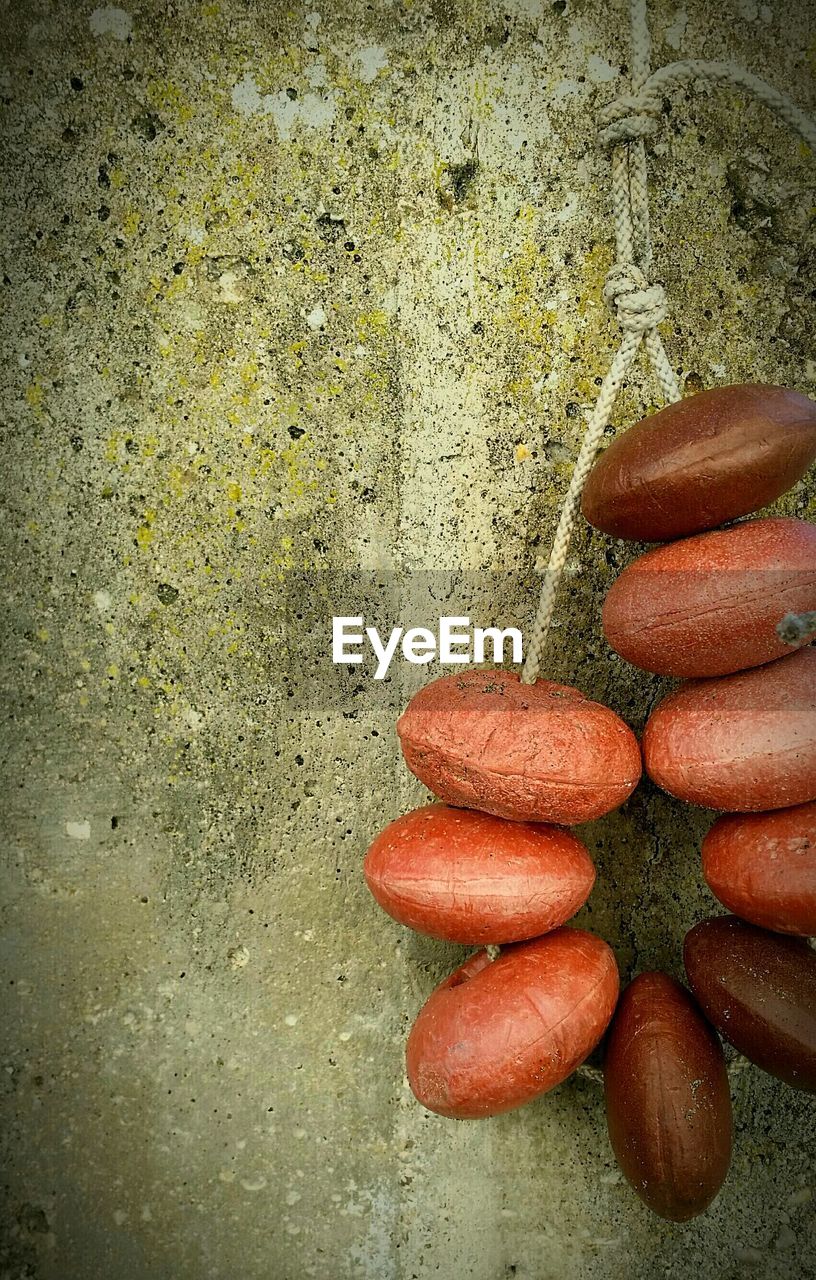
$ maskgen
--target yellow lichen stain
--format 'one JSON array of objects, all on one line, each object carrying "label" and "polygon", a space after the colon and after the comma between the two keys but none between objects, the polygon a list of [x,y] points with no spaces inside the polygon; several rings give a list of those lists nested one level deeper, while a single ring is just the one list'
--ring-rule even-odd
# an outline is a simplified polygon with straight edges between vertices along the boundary
[{"label": "yellow lichen stain", "polygon": [[614,261],[613,245],[606,240],[593,245],[586,254],[580,267],[582,280],[578,302],[570,309],[561,314],[556,325],[558,345],[563,353],[577,359],[572,377],[572,394],[578,399],[590,403],[597,399],[599,383],[595,380],[605,377],[615,347],[615,322],[602,296],[607,274]]},{"label": "yellow lichen stain", "polygon": [[305,451],[305,437],[294,441],[281,452],[280,458],[286,468],[287,492],[290,499],[295,505],[310,491],[314,491],[317,487],[316,479],[306,477],[300,464],[301,457]]},{"label": "yellow lichen stain", "polygon": [[25,398],[28,404],[33,408],[38,409],[42,406],[44,399],[44,389],[39,379],[35,377],[26,389],[25,394]]},{"label": "yellow lichen stain", "polygon": [[502,347],[501,360],[507,370],[504,389],[513,400],[519,412],[538,412],[538,385],[550,362],[550,353],[554,340],[553,328],[558,317],[552,310],[543,306],[540,299],[542,258],[535,234],[536,210],[530,204],[524,204],[512,226],[513,236],[499,287],[479,266],[485,249],[477,229],[471,239],[471,260],[472,298],[469,311]]},{"label": "yellow lichen stain", "polygon": [[607,241],[599,241],[585,255],[581,269],[583,280],[583,287],[581,291],[581,299],[576,308],[579,315],[584,316],[594,306],[604,307],[603,293],[606,277],[613,263],[614,255],[612,245]]},{"label": "yellow lichen stain", "polygon": [[153,541],[154,535],[153,526],[157,513],[156,509],[152,508],[147,508],[144,513],[143,518],[144,523],[136,530],[136,541],[140,549],[145,550]]},{"label": "yellow lichen stain", "polygon": [[[272,575],[305,563],[311,539],[298,540],[298,548],[270,536],[274,521],[301,520],[338,501],[337,491],[326,487],[328,462],[316,453],[310,428],[316,416],[348,394],[354,405],[376,410],[389,386],[388,366],[379,357],[392,340],[392,319],[383,308],[337,315],[353,347],[354,336],[367,349],[353,358],[340,347],[321,353],[310,336],[277,350],[277,367],[266,355],[255,357],[250,352],[268,352],[271,327],[267,316],[252,320],[252,330],[231,348],[209,325],[193,332],[176,329],[160,310],[162,297],[170,296],[162,273],[151,281],[153,309],[163,358],[161,402],[150,413],[150,430],[134,426],[132,437],[113,432],[105,447],[106,459],[123,471],[135,469],[153,508],[136,521],[135,541],[139,551],[155,550],[158,581],[175,581],[187,574],[192,589],[181,601],[195,600],[204,611],[217,598],[227,577],[238,582],[250,563],[245,554],[259,541]],[[259,166],[246,165],[232,184],[236,166],[213,153],[207,186],[226,217],[216,221],[219,233],[244,214],[263,175]],[[183,207],[184,220],[201,226],[214,210],[206,198]],[[166,638],[174,634],[168,609],[149,613],[147,622]],[[222,652],[238,653],[243,642],[237,626],[227,627]],[[306,264],[306,275],[317,275],[328,251],[322,242],[313,246],[315,264]],[[139,557],[132,552],[123,556],[137,585]],[[154,695],[158,697],[156,673],[149,665],[143,675]],[[294,427],[305,433],[285,444],[286,433]],[[351,435],[355,425],[340,418],[340,430]]]},{"label": "yellow lichen stain", "polygon": [[[243,223],[248,209],[256,202],[264,176],[263,167],[258,163],[249,163],[242,160],[226,162],[225,153],[210,147],[204,147],[197,157],[198,170],[203,180],[197,194],[182,206],[169,197],[166,186],[160,184],[159,188],[168,200],[164,216],[172,222],[194,223],[200,226],[215,225],[222,231]],[[199,247],[197,251],[202,257],[206,247]]]},{"label": "yellow lichen stain", "polygon": [[365,343],[375,338],[384,338],[389,331],[389,315],[382,309],[376,309],[359,314],[356,321],[356,331],[358,342]]},{"label": "yellow lichen stain", "polygon": [[515,447],[514,455],[516,462],[522,463],[531,457],[531,452],[527,445],[522,442]]},{"label": "yellow lichen stain", "polygon": [[[303,45],[291,44],[284,47],[276,48],[274,53],[267,57],[266,62],[262,67],[260,78],[266,86],[273,86],[276,81],[280,82],[292,74],[297,75],[301,74],[310,58],[309,53]],[[285,16],[293,22],[298,20],[298,15],[290,9]]]},{"label": "yellow lichen stain", "polygon": [[320,255],[324,252],[325,248],[321,241],[302,235],[297,239],[296,243],[303,252],[303,256],[289,263],[289,268],[297,273],[301,274],[313,284],[326,284],[329,280],[329,274],[320,264]]},{"label": "yellow lichen stain", "polygon": [[106,461],[110,463],[116,463],[119,459],[120,445],[124,439],[120,433],[115,431],[109,436],[105,446],[104,456]]},{"label": "yellow lichen stain", "polygon": [[188,242],[184,252],[185,263],[188,268],[199,264],[205,258],[205,249],[203,245],[193,242]]},{"label": "yellow lichen stain", "polygon": [[36,633],[37,637],[41,642],[46,643],[50,638],[50,634],[48,630],[44,627],[38,629]]},{"label": "yellow lichen stain", "polygon": [[510,262],[505,272],[505,279],[510,286],[511,294],[503,315],[496,317],[500,325],[502,321],[529,347],[544,349],[549,345],[549,332],[554,316],[542,306],[535,297],[540,286],[541,266],[541,254],[533,232],[537,212],[531,205],[522,205],[519,211],[517,221],[521,226],[521,244],[512,254]]},{"label": "yellow lichen stain", "polygon": [[256,359],[252,359],[245,362],[239,371],[239,376],[242,383],[249,393],[253,393],[260,389],[261,383],[259,376],[259,367]]},{"label": "yellow lichen stain", "polygon": [[167,493],[175,500],[183,500],[187,498],[190,490],[195,482],[196,474],[193,468],[175,463],[171,463],[167,470],[165,481]]},{"label": "yellow lichen stain", "polygon": [[135,209],[130,209],[124,216],[122,220],[122,230],[126,236],[131,237],[135,236],[143,219],[141,213]]},{"label": "yellow lichen stain", "polygon": [[154,80],[147,87],[147,98],[155,109],[173,117],[179,124],[187,124],[193,117],[194,113],[193,108],[188,98],[184,95],[179,87],[169,80]]},{"label": "yellow lichen stain", "polygon": [[189,280],[182,275],[178,275],[166,280],[160,281],[159,288],[156,292],[160,295],[162,301],[173,301],[182,294],[189,292]]},{"label": "yellow lichen stain", "polygon": [[[259,377],[259,369],[256,361],[250,360],[243,365],[238,371],[239,389],[233,392],[231,398],[233,404],[246,408],[250,406],[253,398],[262,387],[262,383]],[[229,418],[236,425],[240,425],[241,419],[235,414]]]}]

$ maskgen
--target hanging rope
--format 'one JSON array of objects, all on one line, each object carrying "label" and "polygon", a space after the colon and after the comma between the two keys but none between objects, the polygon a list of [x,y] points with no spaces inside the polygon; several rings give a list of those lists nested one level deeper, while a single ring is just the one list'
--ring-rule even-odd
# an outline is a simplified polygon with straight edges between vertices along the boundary
[{"label": "hanging rope", "polygon": [[611,149],[611,198],[617,260],[607,276],[603,296],[608,306],[615,311],[623,335],[592,412],[563,504],[548,563],[536,566],[544,578],[520,680],[531,685],[537,679],[583,489],[627,373],[643,343],[666,403],[678,401],[682,396],[657,328],[667,315],[667,299],[662,285],[650,282],[652,250],[650,237],[645,138],[656,132],[662,119],[664,95],[669,89],[701,80],[742,89],[775,112],[816,152],[816,125],[788,97],[754,75],[730,63],[687,60],[672,63],[650,74],[651,49],[646,0],[629,0],[632,40],[632,92],[617,99],[602,110],[598,143]]}]

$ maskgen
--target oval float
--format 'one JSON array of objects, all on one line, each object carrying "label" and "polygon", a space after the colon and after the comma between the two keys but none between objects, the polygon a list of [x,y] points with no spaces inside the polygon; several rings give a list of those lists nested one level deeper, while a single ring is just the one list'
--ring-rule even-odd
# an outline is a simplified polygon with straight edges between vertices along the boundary
[{"label": "oval float", "polygon": [[513,822],[475,811],[434,804],[416,810],[392,822],[372,843],[364,861],[364,873],[369,889],[380,906],[399,923],[434,937],[466,944],[505,943],[537,937],[563,924],[581,908],[594,885],[595,869],[584,844],[570,832],[551,825]]},{"label": "oval float", "polygon": [[649,551],[626,567],[608,592],[602,611],[602,625],[609,644],[625,659],[641,669],[667,676],[704,677],[728,674],[763,664],[792,652],[776,633],[776,626],[788,612],[801,613],[816,608],[816,526],[798,519],[766,518],[681,540]]},{"label": "oval float", "polygon": [[513,820],[573,825],[594,819],[620,806],[633,791],[641,775],[640,749],[633,733],[612,710],[585,697],[579,690],[544,680],[523,686],[514,672],[469,670],[459,675],[443,676],[416,693],[396,725],[407,766],[436,796],[454,806],[471,808]]},{"label": "oval float", "polygon": [[712,892],[728,910],[745,920],[769,930],[802,935],[816,935],[816,802],[766,813],[725,815],[716,821],[702,843],[702,871]]},{"label": "oval float", "polygon": [[776,809],[816,800],[816,651],[808,647],[764,666],[718,679],[690,681],[663,699],[648,718],[643,737],[644,762],[649,776],[661,787],[679,799],[716,809],[742,812]]},{"label": "oval float", "polygon": [[706,1017],[739,1052],[766,1072],[799,1089],[816,1093],[816,953],[802,940],[771,933],[729,916],[708,919],[691,928],[684,941],[684,961],[690,985]]},{"label": "oval float", "polygon": [[710,389],[666,407],[623,432],[601,454],[590,473],[582,496],[582,510],[589,523],[616,537],[642,541],[665,541],[714,527],[757,510],[776,500],[800,479],[816,457],[816,402],[796,392],[759,383]]},{"label": "oval float", "polygon": [[730,1165],[732,1129],[729,1084],[721,1044],[685,989],[666,974],[652,972],[639,975],[623,993],[612,1022],[605,1050],[604,1083],[608,1129],[615,1156],[629,1183],[649,1208],[662,1217],[680,1223],[704,1212],[721,1187]]},{"label": "oval float", "polygon": [[512,944],[491,963],[486,951],[477,952],[434,991],[421,1010],[410,1033],[406,1053],[408,1079],[415,1096],[428,1109],[444,1116],[461,1119],[486,1117],[518,1107],[555,1087],[574,1071],[598,1043],[612,1015],[618,995],[618,970],[612,950],[600,938],[581,930],[564,927],[536,940]]}]

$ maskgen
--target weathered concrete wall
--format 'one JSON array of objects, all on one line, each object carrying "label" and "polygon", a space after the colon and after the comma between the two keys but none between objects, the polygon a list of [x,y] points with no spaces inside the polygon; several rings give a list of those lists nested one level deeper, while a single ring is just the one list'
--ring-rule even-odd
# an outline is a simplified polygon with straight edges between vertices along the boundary
[{"label": "weathered concrete wall", "polygon": [[[145,0],[124,10],[34,0],[4,6],[4,468],[6,771],[5,921],[8,1230],[3,1274],[12,1277],[254,1280],[457,1279],[595,1280],[814,1275],[814,1103],[749,1069],[734,1079],[737,1137],[732,1177],[709,1215],[682,1229],[649,1217],[615,1172],[596,1087],[577,1079],[524,1111],[478,1124],[448,1123],[421,1111],[403,1087],[402,1044],[411,1018],[456,951],[404,932],[373,907],[359,875],[364,847],[381,824],[423,797],[400,763],[392,723],[409,681],[397,675],[388,697],[329,669],[325,636],[298,638],[298,602],[325,627],[325,583],[356,566],[385,575],[451,569],[497,573],[498,621],[527,623],[535,601],[531,562],[546,545],[585,420],[616,336],[600,292],[611,259],[606,160],[593,147],[593,112],[624,87],[627,40],[623,0],[341,0],[292,4]],[[814,392],[813,159],[761,109],[706,90],[673,97],[668,125],[652,150],[656,269],[673,299],[667,345],[689,388],[760,378]],[[697,848],[709,819],[643,786],[623,812],[587,829],[600,881],[582,918],[615,945],[623,970],[659,965],[678,973],[682,932],[713,905],[700,883]],[[660,3],[652,7],[656,63],[682,55],[732,56],[814,105],[812,2]],[[641,725],[660,685],[615,663],[598,635],[598,600],[630,549],[581,533],[549,667]],[[657,393],[639,374],[616,419],[638,417]],[[801,485],[782,509],[813,512],[813,490]],[[286,589],[295,569],[313,574],[311,596]]]}]

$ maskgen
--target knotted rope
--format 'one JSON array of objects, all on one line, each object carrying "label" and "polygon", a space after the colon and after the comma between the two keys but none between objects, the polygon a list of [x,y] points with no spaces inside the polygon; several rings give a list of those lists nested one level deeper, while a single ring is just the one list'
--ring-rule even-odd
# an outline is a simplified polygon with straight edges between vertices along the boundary
[{"label": "knotted rope", "polygon": [[587,427],[562,507],[548,562],[535,565],[544,578],[520,679],[530,685],[537,679],[583,489],[627,373],[643,343],[666,403],[675,402],[682,396],[657,328],[667,315],[667,299],[662,285],[650,281],[652,251],[650,234],[645,139],[656,132],[662,120],[664,94],[673,87],[702,80],[741,89],[774,111],[816,152],[816,125],[787,96],[759,78],[729,62],[685,60],[669,64],[650,74],[651,44],[647,19],[647,0],[629,0],[632,35],[632,91],[606,106],[600,115],[599,144],[611,149],[611,199],[617,258],[607,277],[603,293],[605,302],[615,312],[623,336],[603,383]]},{"label": "knotted rope", "polygon": [[623,95],[601,110],[600,117],[602,127],[599,133],[599,142],[608,147],[647,137],[657,132],[662,118],[662,101],[667,90],[698,81],[707,81],[720,86],[725,85],[740,88],[768,107],[799,134],[811,149],[816,149],[816,125],[787,95],[753,74],[729,62],[688,59],[668,64],[648,76],[632,95]]}]

